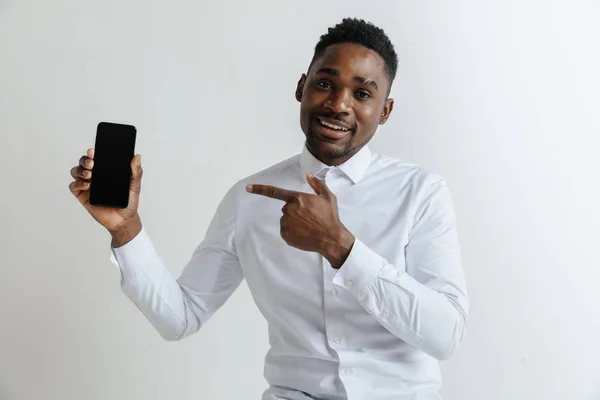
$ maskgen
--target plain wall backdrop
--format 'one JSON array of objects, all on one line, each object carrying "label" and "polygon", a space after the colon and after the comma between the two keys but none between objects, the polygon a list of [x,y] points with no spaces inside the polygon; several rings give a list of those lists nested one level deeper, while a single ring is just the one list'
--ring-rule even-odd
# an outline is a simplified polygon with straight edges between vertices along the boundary
[{"label": "plain wall backdrop", "polygon": [[268,344],[266,325],[244,284],[198,334],[178,343],[164,342],[120,289],[118,271],[109,261],[110,236],[85,212],[68,190],[70,169],[94,142],[96,124],[103,120],[135,124],[138,129],[137,151],[143,155],[144,174],[140,213],[154,243],[176,277],[200,241],[220,199],[235,181],[301,151],[303,136],[298,124],[299,104],[293,99],[297,80],[306,69],[319,36],[345,16],[362,17],[383,27],[395,44],[401,62],[393,93],[396,103],[390,122],[379,130],[372,144],[374,150],[426,166],[446,176],[453,191],[472,308],[467,339],[457,355],[443,365],[446,400],[600,400],[600,260],[598,255],[600,167],[596,159],[600,130],[598,1],[222,1],[105,0],[101,1],[0,0],[0,400],[210,399],[259,399],[266,385],[261,373]]}]

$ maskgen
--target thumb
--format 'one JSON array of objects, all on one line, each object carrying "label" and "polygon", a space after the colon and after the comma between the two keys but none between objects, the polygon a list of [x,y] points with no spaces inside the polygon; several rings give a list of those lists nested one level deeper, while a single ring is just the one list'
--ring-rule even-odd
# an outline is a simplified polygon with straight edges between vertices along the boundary
[{"label": "thumb", "polygon": [[136,154],[132,160],[131,165],[132,174],[131,181],[131,190],[136,193],[140,193],[141,185],[141,181],[143,170],[141,164],[141,154]]},{"label": "thumb", "polygon": [[329,198],[332,196],[332,193],[324,181],[317,178],[313,175],[309,173],[307,176],[307,181],[313,190],[316,194],[322,197]]}]

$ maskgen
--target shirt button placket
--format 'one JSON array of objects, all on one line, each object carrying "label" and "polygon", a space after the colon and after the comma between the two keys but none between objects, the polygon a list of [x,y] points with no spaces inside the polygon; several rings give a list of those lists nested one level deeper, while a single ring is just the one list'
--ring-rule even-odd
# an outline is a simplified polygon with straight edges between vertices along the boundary
[{"label": "shirt button placket", "polygon": [[331,347],[337,351],[338,347],[342,340],[341,337],[341,328],[338,323],[336,315],[339,313],[337,305],[339,301],[338,297],[339,293],[337,289],[334,287],[333,280],[336,272],[325,258],[322,256],[323,269],[324,307],[326,334]]},{"label": "shirt button placket", "polygon": [[[338,368],[340,378],[343,382],[354,374],[354,370],[345,366],[347,362],[344,349],[348,346],[345,342],[343,326],[342,322],[340,318],[341,313],[339,307],[340,301],[342,301],[342,294],[339,289],[334,286],[333,280],[338,270],[333,269],[327,260],[323,256],[322,261],[323,265],[325,322],[327,338],[331,348],[337,353],[340,364]],[[333,193],[337,195],[336,191],[342,183],[343,176],[336,174],[337,171],[329,169],[323,178],[325,182]]]}]

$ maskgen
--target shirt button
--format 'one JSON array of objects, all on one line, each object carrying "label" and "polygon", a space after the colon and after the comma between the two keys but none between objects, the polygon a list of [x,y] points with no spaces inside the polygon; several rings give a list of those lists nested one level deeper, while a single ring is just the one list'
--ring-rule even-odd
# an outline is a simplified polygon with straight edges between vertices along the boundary
[{"label": "shirt button", "polygon": [[351,368],[345,368],[343,372],[344,374],[348,376],[348,375],[352,375],[353,371]]},{"label": "shirt button", "polygon": [[353,285],[353,280],[349,278],[346,280],[346,281],[349,286]]},{"label": "shirt button", "polygon": [[328,293],[330,294],[328,295],[334,296],[336,294],[336,290],[333,288],[331,288]]},{"label": "shirt button", "polygon": [[338,337],[334,337],[333,340],[334,343],[339,344],[341,341],[342,340]]},{"label": "shirt button", "polygon": [[382,311],[380,314],[380,318],[385,319],[388,317],[388,313],[387,315],[386,311]]}]

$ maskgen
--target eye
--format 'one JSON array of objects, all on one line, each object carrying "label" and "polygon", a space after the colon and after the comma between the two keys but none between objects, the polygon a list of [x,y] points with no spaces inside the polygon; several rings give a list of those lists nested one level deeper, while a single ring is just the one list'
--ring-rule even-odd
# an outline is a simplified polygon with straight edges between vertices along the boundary
[{"label": "eye", "polygon": [[357,96],[362,99],[367,99],[371,97],[371,94],[368,92],[364,90],[362,90],[357,92]]},{"label": "eye", "polygon": [[332,86],[330,82],[326,81],[318,81],[317,84],[320,87],[325,89],[329,89],[333,87]]}]

